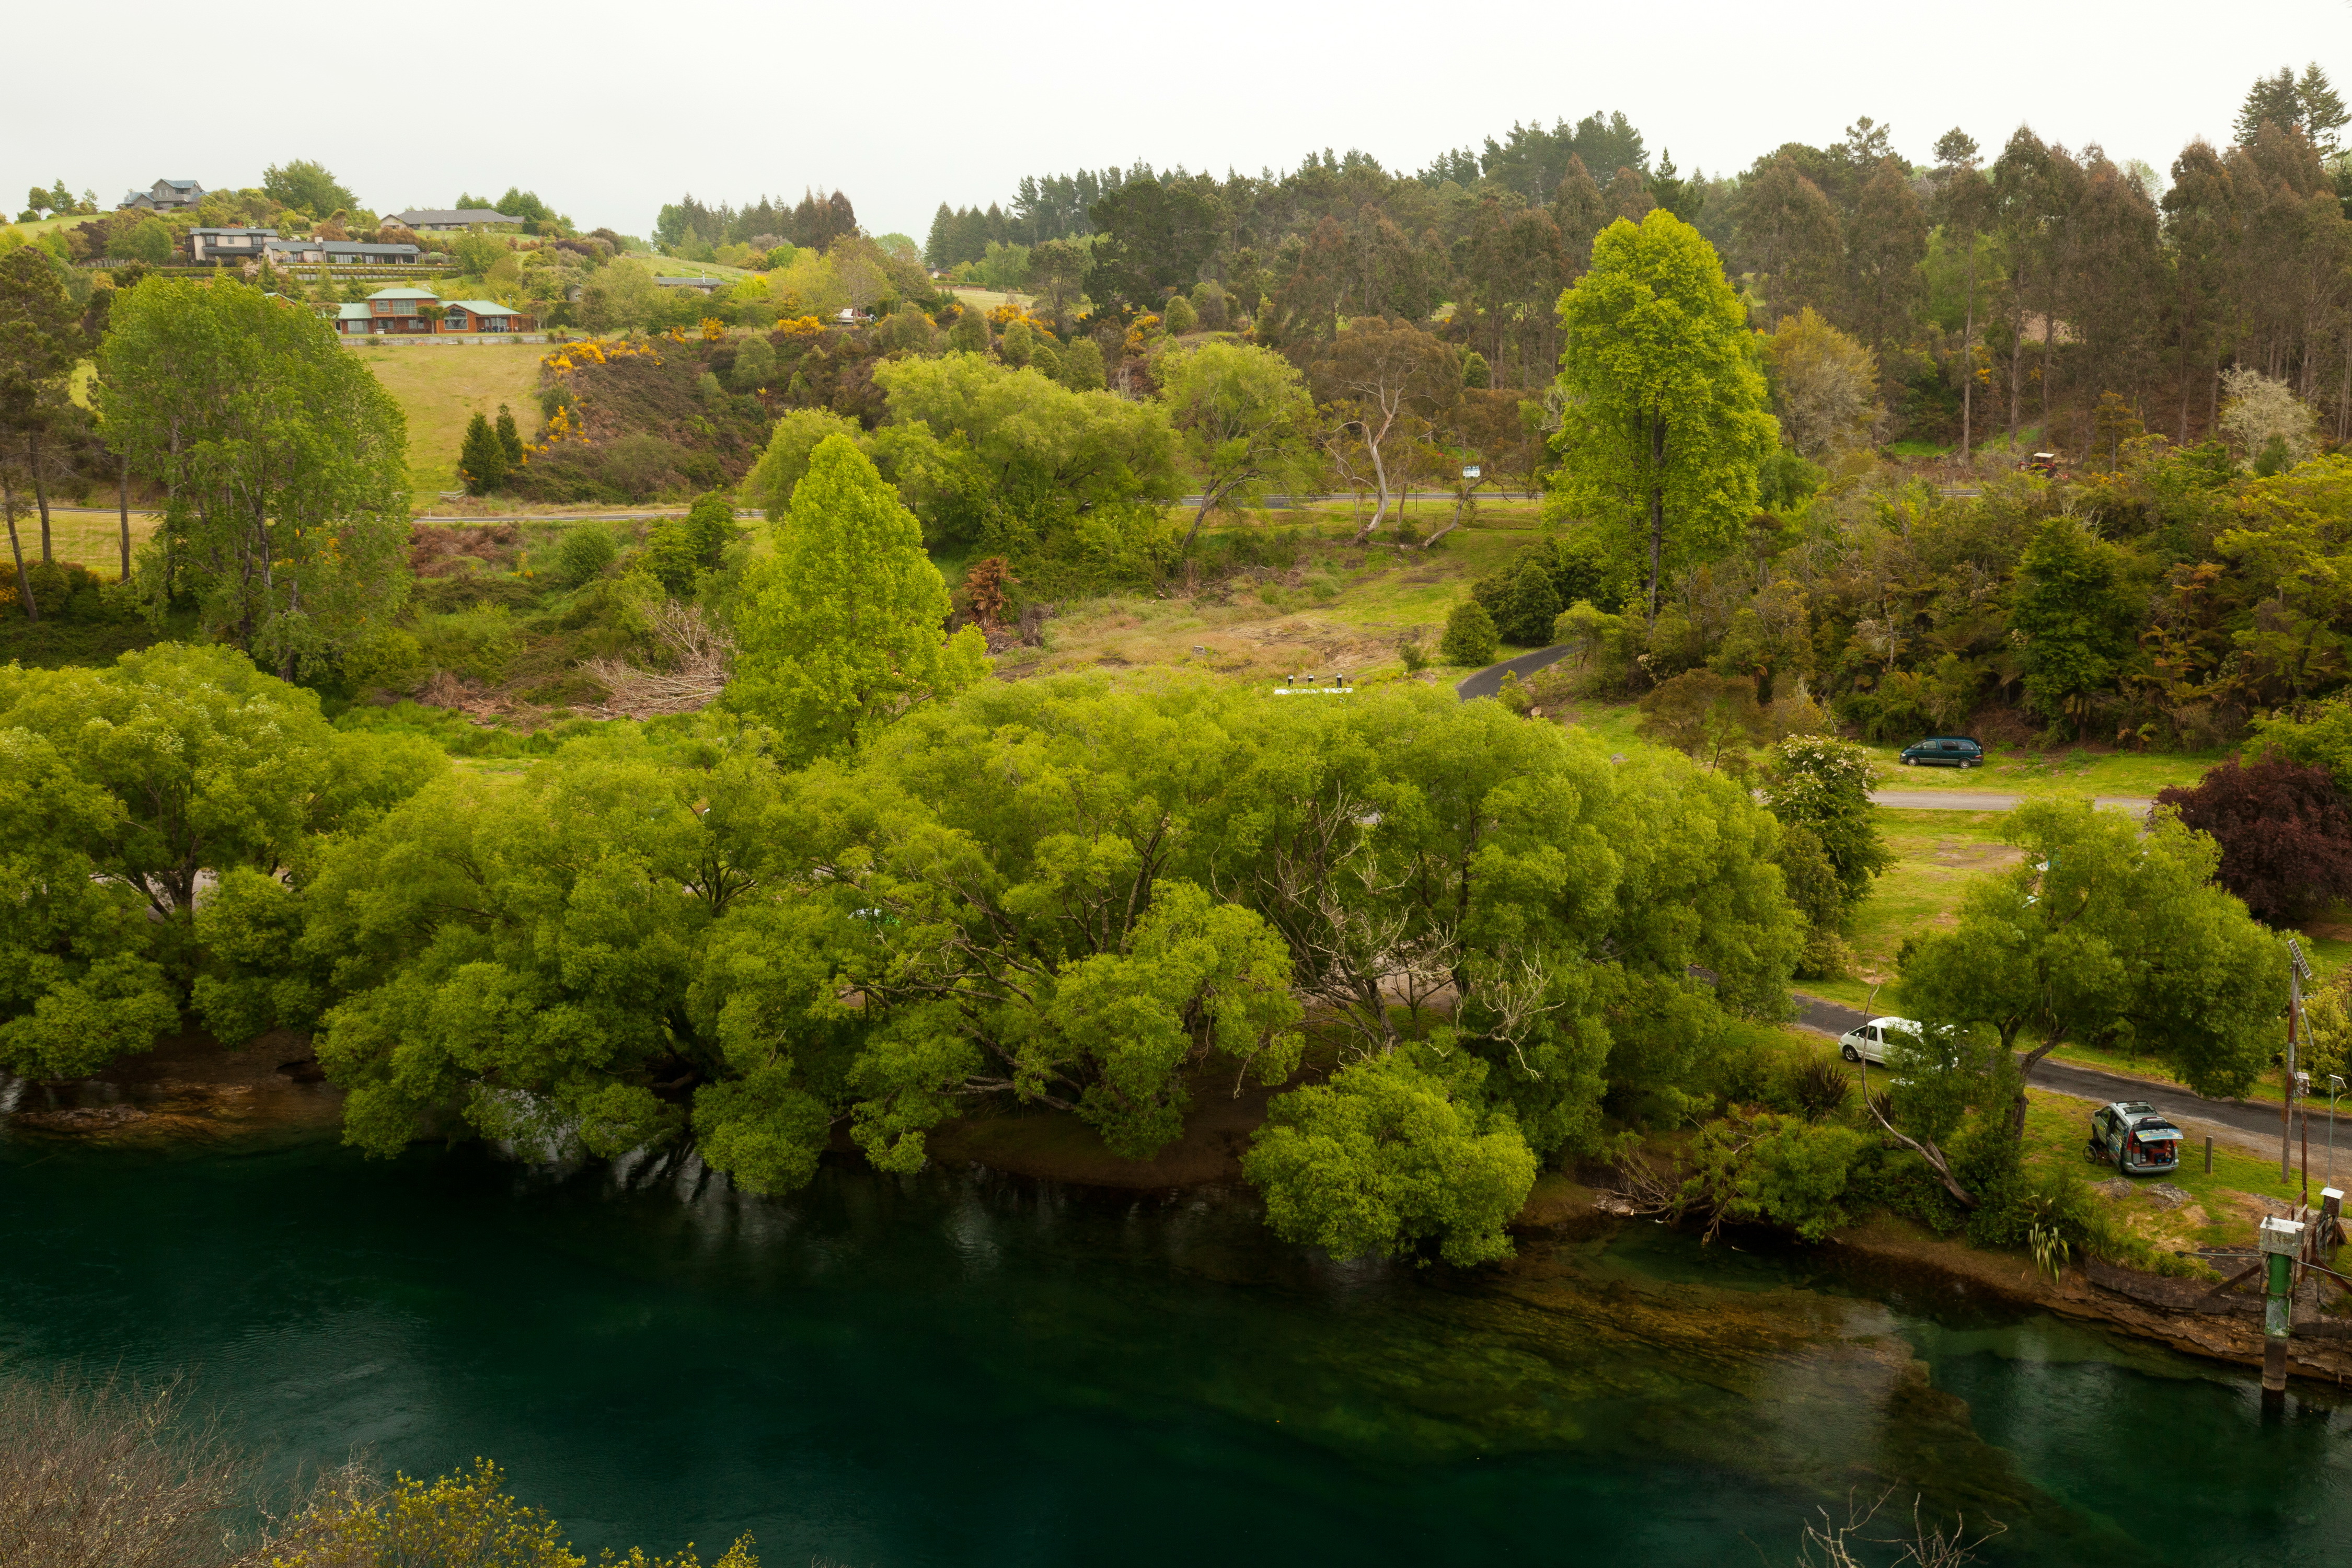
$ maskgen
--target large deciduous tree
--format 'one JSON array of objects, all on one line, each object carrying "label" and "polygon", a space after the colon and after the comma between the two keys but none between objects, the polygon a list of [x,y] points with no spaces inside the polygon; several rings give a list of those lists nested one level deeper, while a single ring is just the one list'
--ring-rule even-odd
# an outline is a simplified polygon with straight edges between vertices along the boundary
[{"label": "large deciduous tree", "polygon": [[803,757],[850,752],[909,707],[959,691],[985,675],[985,640],[974,627],[946,635],[950,601],[944,580],[923,551],[920,527],[862,452],[845,436],[830,436],[816,445],[781,525],[776,552],[755,568],[736,621],[740,656],[727,704],[776,728],[792,753]]},{"label": "large deciduous tree", "polygon": [[1408,453],[1462,395],[1462,361],[1453,349],[1416,327],[1388,320],[1359,319],[1342,331],[1307,364],[1308,378],[1326,416],[1327,436],[1360,452],[1371,470],[1376,496],[1375,510],[1358,531],[1357,542],[1369,538],[1387,517],[1391,494],[1409,466]]},{"label": "large deciduous tree", "polygon": [[[2168,813],[2158,816],[2144,841],[2130,817],[2082,805],[2032,804],[2011,812],[2003,837],[2026,852],[2017,868],[1981,878],[1967,888],[1955,927],[1927,931],[1906,946],[1896,994],[1904,1013],[1930,1026],[1984,1030],[2004,1050],[2021,1050],[2024,1081],[2051,1052],[2067,1042],[2153,1056],[2200,1095],[2241,1095],[2271,1059],[2285,1000],[2286,954],[2238,899],[2212,883],[2221,850]],[[2011,1136],[2022,1136],[2027,1105],[2021,1084],[2011,1114]]]},{"label": "large deciduous tree", "polygon": [[2209,771],[2195,785],[2168,788],[2158,795],[2158,805],[2176,812],[2184,826],[2212,837],[2221,854],[2215,879],[2244,901],[2254,917],[2274,926],[2293,925],[2352,896],[2352,805],[2326,769],[2271,754],[2244,766],[2233,758]]},{"label": "large deciduous tree", "polygon": [[1641,224],[1615,223],[1596,240],[1592,268],[1559,305],[1565,337],[1559,386],[1563,401],[1558,500],[1570,512],[1646,540],[1648,563],[1647,614],[1655,620],[1661,576],[1666,566],[1700,559],[1727,542],[1756,507],[1758,465],[1777,447],[1778,435],[1741,304],[1725,277],[1714,248],[1693,227],[1661,211]]},{"label": "large deciduous tree", "polygon": [[158,606],[176,591],[194,590],[207,633],[227,639],[287,677],[314,668],[388,623],[407,595],[408,485],[404,419],[395,401],[311,310],[224,278],[202,282],[149,279],[114,308],[94,391],[110,439],[165,490],[163,526],[143,568],[143,585]]},{"label": "large deciduous tree", "polygon": [[1199,476],[1202,498],[1184,542],[1189,549],[1212,510],[1238,502],[1271,482],[1301,485],[1311,451],[1315,405],[1305,383],[1293,364],[1269,350],[1214,342],[1192,350],[1165,352],[1155,363],[1155,371],[1171,420]]}]

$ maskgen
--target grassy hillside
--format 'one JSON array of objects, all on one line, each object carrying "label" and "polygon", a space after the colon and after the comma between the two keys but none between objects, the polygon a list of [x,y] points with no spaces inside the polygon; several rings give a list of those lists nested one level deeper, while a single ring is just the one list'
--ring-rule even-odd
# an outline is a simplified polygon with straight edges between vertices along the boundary
[{"label": "grassy hillside", "polygon": [[443,492],[462,488],[457,477],[457,458],[467,425],[475,411],[494,417],[501,402],[509,407],[527,435],[539,424],[535,395],[543,347],[529,344],[429,342],[353,348],[404,407],[409,425],[409,473],[413,501],[430,508]]}]

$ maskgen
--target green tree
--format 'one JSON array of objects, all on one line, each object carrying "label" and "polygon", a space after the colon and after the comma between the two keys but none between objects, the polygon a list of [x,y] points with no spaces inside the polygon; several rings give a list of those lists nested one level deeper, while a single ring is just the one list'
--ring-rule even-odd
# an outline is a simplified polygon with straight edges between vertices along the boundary
[{"label": "green tree", "polygon": [[665,518],[656,524],[648,540],[647,567],[672,595],[682,597],[693,592],[697,573],[719,570],[728,547],[735,542],[741,533],[734,520],[732,497],[724,491],[712,491],[696,499],[683,518]]},{"label": "green tree", "polygon": [[2130,817],[2082,805],[2032,803],[2011,812],[2002,837],[2026,851],[2022,864],[1969,884],[1953,928],[1927,931],[1906,945],[1895,995],[1906,1015],[1936,1027],[1984,1031],[2005,1052],[2021,1048],[2023,1075],[2008,1118],[2011,1138],[2022,1136],[2027,1106],[2022,1087],[2045,1056],[2067,1042],[2154,1058],[2200,1095],[2241,1096],[2270,1060],[2285,995],[2286,961],[2283,946],[2249,916],[2242,902],[2212,884],[2220,852],[2212,841],[2160,815],[2143,841]]},{"label": "green tree", "polygon": [[766,336],[755,332],[739,345],[730,377],[730,388],[740,394],[755,394],[776,384],[778,362],[772,346]]},{"label": "green tree", "polygon": [[[46,435],[65,415],[67,384],[85,345],[75,310],[47,255],[26,246],[0,256],[0,436],[21,447],[40,509],[42,561],[52,561],[53,550],[43,453]],[[40,618],[25,567],[13,494],[8,498],[7,521],[20,605],[31,621]],[[14,468],[15,452],[5,459]]]},{"label": "green tree", "polygon": [[2076,518],[2060,515],[2046,522],[2020,557],[2009,616],[2012,637],[2023,643],[2024,687],[2029,704],[2051,720],[2079,724],[2091,703],[2112,688],[2117,672],[2136,656],[2143,613],[2130,580],[2133,563],[2119,548],[2096,537]]},{"label": "green tree", "polygon": [[1733,761],[1744,766],[1748,750],[1764,740],[1769,723],[1757,700],[1756,683],[1752,676],[1725,677],[1705,668],[1684,671],[1643,696],[1641,731],[1644,737],[1670,746],[1707,767],[1721,767]]},{"label": "green tree", "polygon": [[1027,284],[1045,303],[1048,317],[1057,332],[1066,331],[1069,315],[1081,295],[1088,264],[1087,247],[1076,240],[1052,239],[1030,248]]},{"label": "green tree", "polygon": [[281,165],[273,164],[265,171],[262,189],[270,198],[286,205],[302,210],[315,219],[324,219],[339,212],[356,212],[362,204],[320,161],[297,159]]},{"label": "green tree", "polygon": [[784,521],[794,490],[808,470],[810,457],[822,440],[837,435],[855,442],[862,438],[863,431],[856,420],[824,408],[799,408],[787,411],[777,422],[762,454],[742,483],[741,498],[745,504],[761,509],[772,523]]},{"label": "green tree", "polygon": [[1439,645],[1440,657],[1447,663],[1458,666],[1483,666],[1493,659],[1499,647],[1499,637],[1494,622],[1484,605],[1470,598],[1456,604],[1449,613],[1446,627]]},{"label": "green tree", "polygon": [[507,405],[501,403],[495,424],[496,437],[509,472],[522,465],[524,456],[522,444],[514,416]]},{"label": "green tree", "polygon": [[1099,393],[1077,393],[979,356],[950,355],[935,360],[903,360],[877,367],[873,377],[887,396],[890,420],[872,440],[875,456],[936,541],[980,542],[994,552],[1023,562],[1108,513],[1144,512],[1143,521],[1157,525],[1158,510],[1179,494],[1178,442],[1165,405]]},{"label": "green tree", "polygon": [[1061,383],[1070,390],[1081,393],[1104,390],[1107,384],[1104,359],[1099,346],[1089,337],[1080,337],[1069,342],[1061,352]]},{"label": "green tree", "polygon": [[1154,363],[1162,396],[1202,489],[1202,500],[1184,542],[1189,550],[1213,508],[1243,502],[1272,481],[1298,489],[1307,484],[1315,418],[1313,400],[1302,377],[1287,360],[1267,350],[1214,342],[1194,349],[1164,353]]},{"label": "green tree", "polygon": [[1768,759],[1764,779],[1765,805],[1785,827],[1808,831],[1815,837],[1834,873],[1840,912],[1836,924],[1842,926],[1868,894],[1876,879],[1895,863],[1879,828],[1869,795],[1875,781],[1868,754],[1855,743],[1819,735],[1791,735],[1780,742]]},{"label": "green tree", "polygon": [[688,1083],[719,1070],[713,1044],[696,1026],[688,994],[711,924],[760,878],[777,775],[756,759],[723,756],[709,771],[666,765],[631,738],[569,752],[519,778],[446,777],[392,810],[367,830],[331,841],[304,889],[303,955],[331,968],[339,991],[316,1036],[320,1064],[346,1089],[345,1141],[375,1155],[393,1156],[434,1119],[456,1112],[487,1135],[569,1141],[604,1156],[677,1137],[687,1116],[652,1085],[683,1076]]},{"label": "green tree", "polygon": [[1320,1247],[1337,1258],[1411,1257],[1427,1243],[1448,1263],[1465,1267],[1510,1256],[1513,1247],[1504,1228],[1522,1205],[1536,1176],[1536,1160],[1507,1111],[1485,1106],[1457,1088],[1466,1075],[1473,1087],[1486,1075],[1482,1062],[1423,1049],[1369,1060],[1340,1069],[1328,1085],[1307,1086],[1276,1099],[1243,1163],[1244,1173],[1265,1196],[1268,1224],[1286,1239]]},{"label": "green tree", "polygon": [[775,727],[793,753],[806,756],[851,752],[908,709],[959,691],[985,676],[985,641],[975,627],[943,636],[950,605],[943,580],[923,550],[920,527],[862,452],[845,437],[832,436],[816,445],[781,526],[777,552],[756,568],[738,618],[739,663],[727,704]]},{"label": "green tree", "polygon": [[506,452],[486,416],[478,411],[471,416],[460,448],[458,471],[469,495],[488,495],[502,487],[508,475]]},{"label": "green tree", "polygon": [[171,229],[159,218],[151,216],[142,218],[130,228],[111,248],[124,259],[161,266],[172,260],[176,249]]},{"label": "green tree", "polygon": [[159,609],[174,593],[194,590],[203,627],[287,674],[313,668],[391,620],[406,598],[409,517],[405,423],[398,404],[311,310],[227,279],[188,281],[148,279],[114,307],[92,392],[112,444],[164,489],[163,523],[142,564],[141,584]]},{"label": "green tree", "polygon": [[1172,335],[1188,333],[1197,330],[1199,323],[1198,314],[1188,299],[1181,293],[1171,296],[1162,308],[1161,313],[1163,325],[1167,332]]},{"label": "green tree", "polygon": [[986,321],[976,310],[967,306],[960,311],[954,323],[948,332],[948,347],[950,352],[985,356],[989,352],[991,340]]},{"label": "green tree", "polygon": [[51,737],[24,729],[11,689],[26,683],[0,671],[0,905],[9,911],[0,927],[0,1069],[45,1080],[83,1077],[119,1056],[145,1049],[179,1023],[178,1003],[155,956],[154,929],[134,887],[105,875],[100,851],[119,837],[122,813],[119,802],[79,769]]},{"label": "green tree", "polygon": [[1636,226],[1621,219],[1596,239],[1591,269],[1563,296],[1559,309],[1566,339],[1558,386],[1563,400],[1557,498],[1569,511],[1647,539],[1647,616],[1654,623],[1663,570],[1705,558],[1728,542],[1756,507],[1758,468],[1779,443],[1742,305],[1728,283],[1714,248],[1690,225],[1658,210]]}]

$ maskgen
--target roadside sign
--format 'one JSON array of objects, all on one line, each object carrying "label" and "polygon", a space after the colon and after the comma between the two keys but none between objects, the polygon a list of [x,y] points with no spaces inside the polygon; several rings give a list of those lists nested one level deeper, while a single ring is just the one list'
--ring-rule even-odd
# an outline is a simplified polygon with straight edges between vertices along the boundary
[{"label": "roadside sign", "polygon": [[1481,468],[1477,465],[1465,465],[1462,470],[1462,477],[1467,479],[1475,479],[1481,478]]}]

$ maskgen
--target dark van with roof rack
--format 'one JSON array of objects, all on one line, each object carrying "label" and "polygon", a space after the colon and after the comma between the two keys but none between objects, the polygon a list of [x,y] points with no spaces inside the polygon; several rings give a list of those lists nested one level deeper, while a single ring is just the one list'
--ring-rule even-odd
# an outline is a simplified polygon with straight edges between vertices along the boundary
[{"label": "dark van with roof rack", "polygon": [[1906,748],[1898,758],[1901,765],[1948,765],[1965,769],[1983,765],[1984,752],[1981,743],[1973,738],[1939,736],[1923,740]]}]

